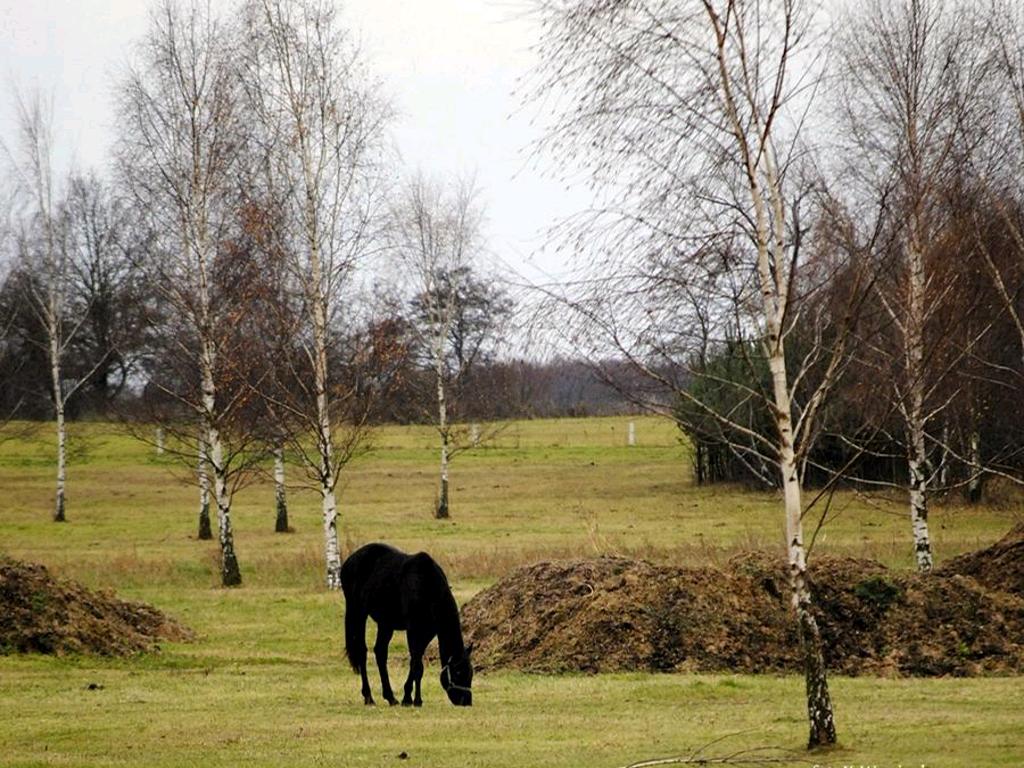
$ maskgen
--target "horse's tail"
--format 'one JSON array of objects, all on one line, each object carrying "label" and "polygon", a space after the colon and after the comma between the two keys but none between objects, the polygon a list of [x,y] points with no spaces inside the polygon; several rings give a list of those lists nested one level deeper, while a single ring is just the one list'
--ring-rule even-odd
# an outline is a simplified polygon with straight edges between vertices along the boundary
[{"label": "horse's tail", "polygon": [[365,643],[365,617],[360,616],[356,610],[353,601],[346,601],[345,626],[345,648],[347,657],[354,671],[361,672],[361,666],[365,661],[366,654]]},{"label": "horse's tail", "polygon": [[361,616],[357,606],[358,602],[353,593],[354,586],[351,582],[355,565],[350,557],[343,565],[341,571],[342,588],[345,599],[345,645],[346,655],[354,671],[360,672],[362,663],[365,658],[365,616]]}]

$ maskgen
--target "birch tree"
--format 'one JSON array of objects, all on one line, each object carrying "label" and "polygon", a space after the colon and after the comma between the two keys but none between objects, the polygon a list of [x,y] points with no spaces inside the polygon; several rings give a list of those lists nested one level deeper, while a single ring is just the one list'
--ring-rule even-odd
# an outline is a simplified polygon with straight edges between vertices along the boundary
[{"label": "birch tree", "polygon": [[[411,326],[422,354],[421,364],[430,372],[433,406],[427,413],[439,437],[439,484],[434,516],[438,519],[450,518],[449,483],[449,462],[458,452],[485,439],[478,426],[475,436],[456,420],[460,396],[491,332],[509,308],[501,296],[487,289],[474,278],[473,265],[482,250],[481,213],[474,200],[475,192],[471,185],[462,183],[447,189],[420,176],[407,185],[401,204],[393,214],[394,248],[401,270],[413,293]],[[474,311],[487,314],[474,322],[471,316]]]},{"label": "birch tree", "polygon": [[[545,147],[574,173],[588,174],[595,190],[595,211],[569,226],[568,241],[589,259],[590,267],[561,301],[578,319],[570,340],[601,338],[647,376],[685,397],[686,389],[671,381],[658,360],[678,357],[687,347],[686,330],[692,317],[673,316],[682,306],[694,309],[694,314],[736,318],[732,326],[759,340],[770,381],[765,404],[776,434],[770,441],[737,423],[730,424],[757,443],[776,469],[782,489],[791,596],[803,647],[811,747],[834,743],[836,734],[820,637],[808,586],[799,451],[813,433],[814,420],[841,371],[846,334],[839,334],[829,351],[814,347],[825,371],[796,416],[795,395],[800,379],[787,362],[787,339],[793,328],[813,320],[800,317],[794,298],[805,269],[801,213],[815,197],[815,179],[806,160],[809,147],[801,135],[821,65],[814,57],[815,8],[799,0],[721,0],[682,5],[664,0],[578,0],[537,4],[542,18],[541,65],[534,88],[538,96],[558,109]],[[821,309],[843,317],[843,306]],[[668,292],[677,300],[659,301]]]},{"label": "birch tree", "polygon": [[[997,1],[986,6],[986,21],[981,47],[990,53],[992,87],[987,89],[984,97],[991,108],[983,125],[972,126],[981,139],[971,159],[969,184],[976,196],[969,208],[970,227],[975,245],[1000,306],[1008,319],[1019,369],[1008,384],[1019,393],[1024,386],[1024,260],[1024,186],[1019,171],[1024,161],[1024,10],[1017,3]],[[972,430],[966,461],[971,473],[969,490],[980,494],[981,476],[985,469],[978,446],[980,436]],[[1021,482],[1013,467],[996,467],[996,471],[1004,477]],[[1004,373],[1013,368],[996,360],[986,361]]]},{"label": "birch tree", "polygon": [[[373,243],[382,175],[381,162],[382,129],[389,112],[374,91],[357,50],[340,27],[334,5],[324,0],[251,0],[243,6],[245,61],[243,81],[259,138],[260,161],[267,191],[282,204],[284,251],[291,257],[291,277],[301,303],[299,338],[312,372],[311,396],[308,406],[277,404],[305,427],[317,450],[306,464],[321,497],[327,587],[340,589],[341,552],[338,542],[337,488],[346,453],[337,451],[337,407],[332,398],[332,374],[329,354],[334,326],[340,321],[340,302],[356,268],[364,262]],[[302,452],[304,439],[295,439],[292,446]]]},{"label": "birch tree", "polygon": [[260,360],[261,379],[254,393],[255,419],[263,423],[268,442],[266,450],[272,460],[271,478],[274,485],[275,513],[275,533],[292,532],[288,518],[285,458],[291,418],[279,404],[290,399],[284,391],[269,393],[275,384],[282,390],[292,385],[294,349],[290,349],[298,323],[299,308],[290,295],[289,260],[282,235],[283,217],[280,213],[280,204],[258,197],[263,188],[258,164],[250,164],[244,177],[245,200],[239,212],[238,233],[234,243],[239,256],[248,266],[244,283],[249,284],[246,329],[251,349]]},{"label": "birch tree", "polygon": [[172,379],[160,386],[196,420],[199,431],[190,438],[189,463],[201,449],[200,471],[209,470],[218,519],[222,582],[226,587],[242,583],[235,549],[231,508],[233,493],[247,467],[242,439],[236,439],[228,425],[240,405],[237,397],[228,398],[218,389],[223,377],[224,343],[230,332],[231,315],[219,304],[214,278],[218,247],[225,237],[231,220],[236,169],[242,138],[237,77],[231,63],[237,53],[232,36],[206,3],[163,0],[152,10],[148,32],[136,49],[134,62],[119,83],[119,168],[121,180],[150,218],[150,227],[158,236],[146,265],[175,325],[167,349],[175,351],[178,363]]},{"label": "birch tree", "polygon": [[73,288],[73,254],[67,237],[68,227],[66,206],[53,164],[54,148],[52,110],[38,91],[26,96],[15,92],[15,106],[18,141],[17,147],[7,152],[18,195],[22,217],[15,236],[18,256],[22,263],[20,281],[26,303],[37,321],[41,334],[34,342],[45,349],[48,364],[49,382],[56,432],[56,494],[53,518],[54,522],[66,522],[67,438],[66,413],[68,401],[107,358],[109,350],[104,350],[93,368],[76,378],[70,378],[65,368],[67,354],[88,316],[88,306],[73,314],[71,303]]},{"label": "birch tree", "polygon": [[29,216],[18,235],[20,255],[33,267],[25,282],[26,296],[42,329],[49,365],[51,395],[55,417],[57,458],[56,497],[53,518],[55,522],[66,522],[66,434],[65,409],[69,392],[65,389],[62,365],[68,341],[65,325],[66,300],[68,291],[68,269],[66,253],[62,247],[55,175],[52,166],[53,145],[51,108],[45,104],[40,94],[36,93],[27,100],[19,94],[15,96],[19,139],[14,169],[21,192],[28,200]]},{"label": "birch tree", "polygon": [[856,161],[855,186],[864,196],[885,201],[879,209],[894,237],[895,259],[890,279],[877,282],[878,295],[891,320],[898,342],[893,398],[904,423],[909,480],[908,493],[915,557],[919,571],[931,571],[933,558],[928,522],[928,498],[935,471],[929,464],[930,428],[946,405],[934,398],[941,386],[942,366],[930,364],[945,341],[942,333],[929,336],[927,330],[955,288],[930,268],[929,253],[941,235],[949,212],[944,200],[967,149],[965,128],[974,117],[986,69],[985,54],[980,50],[976,17],[958,4],[947,5],[941,0],[875,0],[858,6],[844,21],[841,82],[842,134],[850,137],[844,152]]}]

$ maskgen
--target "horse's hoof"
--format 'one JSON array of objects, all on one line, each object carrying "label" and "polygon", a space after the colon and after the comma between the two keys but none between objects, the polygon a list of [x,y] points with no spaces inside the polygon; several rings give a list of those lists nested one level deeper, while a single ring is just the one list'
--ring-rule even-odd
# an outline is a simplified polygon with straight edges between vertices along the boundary
[{"label": "horse's hoof", "polygon": [[412,701],[407,699],[403,699],[401,703],[402,707],[408,707],[412,705]]},{"label": "horse's hoof", "polygon": [[386,700],[390,706],[394,706],[398,704],[398,700],[392,697],[387,699]]},{"label": "horse's hoof", "polygon": [[423,700],[415,700],[412,704],[416,707],[422,707],[423,702],[421,701]]},{"label": "horse's hoof", "polygon": [[375,702],[372,697],[365,697],[364,700],[364,705],[369,706],[374,706]]}]

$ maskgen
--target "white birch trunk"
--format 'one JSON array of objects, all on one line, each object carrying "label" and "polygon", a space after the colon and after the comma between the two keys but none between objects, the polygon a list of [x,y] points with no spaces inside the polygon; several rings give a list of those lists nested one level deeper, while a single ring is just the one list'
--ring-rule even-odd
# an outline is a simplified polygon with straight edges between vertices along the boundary
[{"label": "white birch trunk", "polygon": [[906,367],[909,402],[906,412],[909,441],[909,453],[908,458],[910,515],[916,562],[919,572],[929,572],[932,568],[933,562],[928,525],[928,512],[927,449],[925,437],[926,423],[924,404],[924,395],[926,384],[924,378],[924,318],[925,314],[924,297],[926,280],[923,254],[917,243],[912,241],[908,248],[909,269],[908,292],[908,314],[906,322]]},{"label": "white birch trunk", "polygon": [[341,590],[341,556],[337,530],[337,511],[335,493],[333,488],[323,487],[321,491],[325,544],[326,584],[329,590]]},{"label": "white birch trunk", "polygon": [[341,559],[337,528],[337,508],[335,492],[336,482],[336,470],[334,463],[333,438],[327,382],[328,363],[327,356],[327,317],[325,299],[322,295],[322,286],[318,259],[314,258],[314,278],[318,291],[318,299],[314,304],[315,377],[318,424],[318,446],[320,454],[320,465],[319,469],[325,551],[326,587],[338,591],[341,587]]},{"label": "white birch trunk", "polygon": [[222,555],[221,572],[222,585],[226,587],[241,585],[241,576],[234,548],[231,515],[231,496],[228,490],[227,477],[224,468],[224,453],[219,430],[212,424],[209,429],[210,461],[213,470],[214,488],[214,496],[218,512],[219,541]]},{"label": "white birch trunk", "polygon": [[435,511],[435,519],[446,519],[450,518],[449,505],[449,431],[448,424],[446,390],[444,384],[444,364],[443,349],[439,345],[435,352],[435,369],[437,392],[438,416],[438,428],[441,439],[440,452],[440,479],[439,496]]},{"label": "white birch trunk", "polygon": [[794,454],[791,406],[782,344],[780,340],[768,361],[772,373],[775,401],[777,409],[776,418],[780,436],[780,461],[785,503],[788,568],[791,592],[791,602],[797,616],[804,655],[805,683],[809,721],[811,725],[810,745],[835,743],[835,727],[819,628],[812,611],[812,600],[807,581],[806,560],[802,528],[802,506],[800,480]]},{"label": "white birch trunk", "polygon": [[442,440],[440,454],[440,476],[439,497],[435,513],[436,519],[447,519],[450,517],[449,506],[449,475],[448,442],[447,435],[443,435]]},{"label": "white birch trunk", "polygon": [[161,427],[156,428],[156,454],[159,456],[164,454],[165,450],[165,430]]},{"label": "white birch trunk", "polygon": [[923,430],[912,430],[911,453],[908,463],[909,475],[909,500],[916,561],[918,570],[922,572],[930,572],[933,564],[927,519],[928,515],[927,488],[925,473],[927,469],[924,457],[924,443]]},{"label": "white birch trunk", "polygon": [[210,485],[206,452],[206,437],[200,433],[197,463],[197,473],[199,492],[199,514],[197,539],[202,540],[212,540],[212,529],[210,515]]},{"label": "white birch trunk", "polygon": [[636,442],[635,422],[630,421],[628,425],[628,433],[627,442],[628,446],[635,446]]},{"label": "white birch trunk", "polygon": [[[200,369],[203,413],[206,444],[208,451],[208,466],[213,476],[214,501],[217,507],[219,536],[221,555],[221,571],[222,585],[226,587],[241,585],[241,576],[233,541],[233,531],[230,514],[231,496],[228,487],[227,468],[225,464],[224,448],[215,416],[216,410],[216,392],[214,376],[216,353],[212,338],[201,339]],[[208,289],[205,279],[205,260],[200,255],[201,304],[203,311],[202,332],[208,332],[209,314],[209,300]]]},{"label": "white birch trunk", "polygon": [[982,463],[980,437],[980,433],[976,427],[972,429],[970,437],[970,454],[971,472],[972,472],[968,486],[968,498],[971,503],[977,503],[981,501],[982,493]]},{"label": "white birch trunk", "polygon": [[323,308],[317,310],[317,369],[316,374],[318,419],[319,423],[319,445],[321,456],[320,474],[325,552],[326,582],[328,589],[337,590],[341,589],[341,559],[337,528],[337,509],[335,491],[336,483],[333,450],[333,442],[327,388],[327,359],[326,320]]},{"label": "white birch trunk", "polygon": [[54,522],[66,522],[65,504],[66,500],[66,438],[65,403],[60,380],[60,356],[55,335],[51,333],[51,370],[55,401],[56,432],[57,442],[57,461],[56,494],[54,516]]},{"label": "white birch trunk", "polygon": [[276,512],[275,532],[282,533],[289,532],[286,495],[284,453],[283,446],[279,443],[273,448],[274,464],[275,502]]}]

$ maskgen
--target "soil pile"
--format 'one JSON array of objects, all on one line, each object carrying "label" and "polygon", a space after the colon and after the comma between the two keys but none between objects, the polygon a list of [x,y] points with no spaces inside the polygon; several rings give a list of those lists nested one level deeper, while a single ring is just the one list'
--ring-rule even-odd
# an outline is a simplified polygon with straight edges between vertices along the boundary
[{"label": "soil pile", "polygon": [[192,631],[148,604],[122,601],[107,591],[92,591],[72,581],[55,579],[44,566],[0,558],[0,653],[33,652],[48,654],[92,654],[108,656],[121,656],[156,650],[158,640],[187,640],[193,637]]},{"label": "soil pile", "polygon": [[940,568],[942,573],[970,576],[992,590],[1008,592],[1024,598],[1024,523],[1018,525],[999,541],[989,547],[954,558]]},{"label": "soil pile", "polygon": [[[801,670],[799,640],[789,604],[785,565],[777,555],[757,552],[737,556],[722,569],[657,566],[644,561],[615,558],[540,563],[522,568],[473,598],[462,610],[468,636],[475,642],[474,660],[480,668],[501,667],[533,671],[726,671],[754,673]],[[992,591],[971,577],[949,572],[928,577],[892,572],[874,561],[821,557],[811,566],[811,587],[829,669],[841,674],[958,675],[1024,671],[1024,599],[1017,595]]]}]

